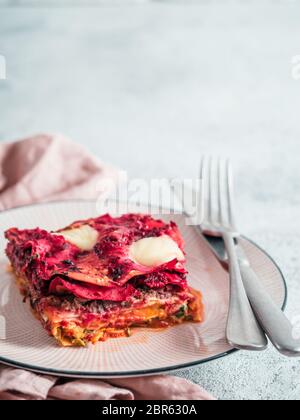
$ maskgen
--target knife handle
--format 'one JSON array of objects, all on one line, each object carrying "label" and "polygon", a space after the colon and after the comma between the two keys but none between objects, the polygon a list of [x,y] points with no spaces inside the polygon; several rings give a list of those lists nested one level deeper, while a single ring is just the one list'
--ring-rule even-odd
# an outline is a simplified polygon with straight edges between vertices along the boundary
[{"label": "knife handle", "polygon": [[267,335],[273,344],[278,350],[282,354],[289,357],[300,357],[300,340],[296,340],[293,336],[293,326],[282,311],[274,302],[262,284],[255,272],[250,266],[241,264],[241,272],[244,285],[249,299],[256,316]]},{"label": "knife handle", "polygon": [[228,342],[234,347],[239,349],[248,350],[261,351],[266,349],[268,345],[268,341],[254,314],[246,294],[241,275],[240,267],[233,235],[229,233],[223,233],[223,237],[228,256],[230,276],[230,302],[226,333]]}]

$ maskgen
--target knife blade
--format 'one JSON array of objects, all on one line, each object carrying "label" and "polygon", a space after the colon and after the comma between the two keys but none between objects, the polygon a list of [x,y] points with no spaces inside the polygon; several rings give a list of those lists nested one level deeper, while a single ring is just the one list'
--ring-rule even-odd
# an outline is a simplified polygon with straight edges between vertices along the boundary
[{"label": "knife blade", "polygon": [[[275,303],[267,291],[256,273],[251,266],[251,264],[243,248],[237,239],[236,245],[237,247],[237,253],[241,271],[243,283],[249,300],[256,316],[266,334],[276,349],[282,354],[288,357],[300,357],[300,340],[296,340],[293,333],[294,329],[293,325],[288,319],[280,308]],[[202,234],[218,260],[227,269],[228,267],[225,246],[222,238],[217,238]]]}]

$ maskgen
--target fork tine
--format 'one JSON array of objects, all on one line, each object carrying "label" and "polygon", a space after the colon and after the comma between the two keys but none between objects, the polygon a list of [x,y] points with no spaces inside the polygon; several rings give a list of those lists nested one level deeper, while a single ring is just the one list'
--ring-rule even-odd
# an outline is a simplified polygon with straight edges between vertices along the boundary
[{"label": "fork tine", "polygon": [[223,225],[226,229],[230,229],[230,208],[228,190],[228,180],[227,165],[227,161],[223,159],[224,160],[220,160],[220,189],[219,193],[221,197],[221,225]]},{"label": "fork tine", "polygon": [[198,221],[200,225],[201,225],[206,216],[206,202],[205,193],[206,195],[205,186],[205,156],[203,156],[201,160],[199,173],[200,183],[200,190],[198,196],[198,207],[200,215],[200,220]]},{"label": "fork tine", "polygon": [[216,207],[214,202],[216,189],[216,181],[214,171],[214,159],[210,156],[208,165],[209,165],[208,185],[209,191],[209,219],[211,223],[215,223],[216,222],[215,217],[214,210]]},{"label": "fork tine", "polygon": [[233,177],[232,168],[229,158],[226,163],[226,169],[227,187],[228,207],[228,214],[230,227],[234,230],[236,230],[236,223],[234,211],[234,194]]},{"label": "fork tine", "polygon": [[225,212],[224,206],[226,206],[226,203],[224,203],[223,186],[224,188],[224,178],[222,160],[218,158],[217,168],[218,188],[218,220],[219,224],[224,226],[226,222],[225,216],[226,214],[226,210]]},{"label": "fork tine", "polygon": [[205,155],[202,159],[201,166],[200,170],[201,172],[202,185],[201,198],[203,209],[203,219],[204,219],[208,220],[210,216],[210,206],[209,193],[210,187],[209,189],[208,169],[209,171],[208,159]]},{"label": "fork tine", "polygon": [[210,219],[213,224],[219,227],[221,224],[221,219],[222,211],[221,213],[222,204],[221,199],[222,201],[222,196],[221,192],[222,190],[220,187],[220,179],[219,175],[221,172],[220,159],[215,159],[211,158],[210,161]]}]

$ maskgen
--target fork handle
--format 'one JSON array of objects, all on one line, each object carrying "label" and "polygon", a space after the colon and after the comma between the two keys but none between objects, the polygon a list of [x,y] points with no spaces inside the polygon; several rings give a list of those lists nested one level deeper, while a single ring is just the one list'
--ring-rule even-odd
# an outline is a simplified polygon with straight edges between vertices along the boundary
[{"label": "fork handle", "polygon": [[236,348],[246,350],[262,351],[266,349],[268,345],[268,341],[254,314],[245,290],[243,282],[233,234],[227,233],[223,233],[223,238],[228,256],[230,279],[230,300],[226,334],[229,344]]},{"label": "fork handle", "polygon": [[288,357],[300,357],[300,339],[296,340],[293,336],[293,327],[291,323],[269,295],[251,267],[247,266],[241,264],[241,271],[244,284],[247,294],[258,320],[273,344],[279,352]]}]

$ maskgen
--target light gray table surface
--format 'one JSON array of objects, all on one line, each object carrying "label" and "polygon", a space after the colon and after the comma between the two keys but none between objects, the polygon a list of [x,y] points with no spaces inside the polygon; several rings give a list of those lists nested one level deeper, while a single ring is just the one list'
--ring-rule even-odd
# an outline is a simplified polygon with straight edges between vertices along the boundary
[{"label": "light gray table surface", "polygon": [[[201,153],[231,157],[235,164],[240,224],[243,232],[267,250],[282,268],[289,287],[288,315],[294,319],[300,312],[300,223],[299,218],[300,190],[300,82],[296,68],[292,69],[292,59],[300,54],[300,32],[299,27],[300,3],[296,1],[185,1],[90,2],[94,7],[46,7],[50,2],[0,1],[0,54],[6,58],[7,78],[0,81],[0,141],[7,141],[42,132],[60,132],[84,144],[103,160],[127,170],[131,176],[156,177],[195,177]],[[263,354],[241,353],[178,374],[200,384],[220,399],[300,399],[300,361],[283,358],[270,348]]]}]

